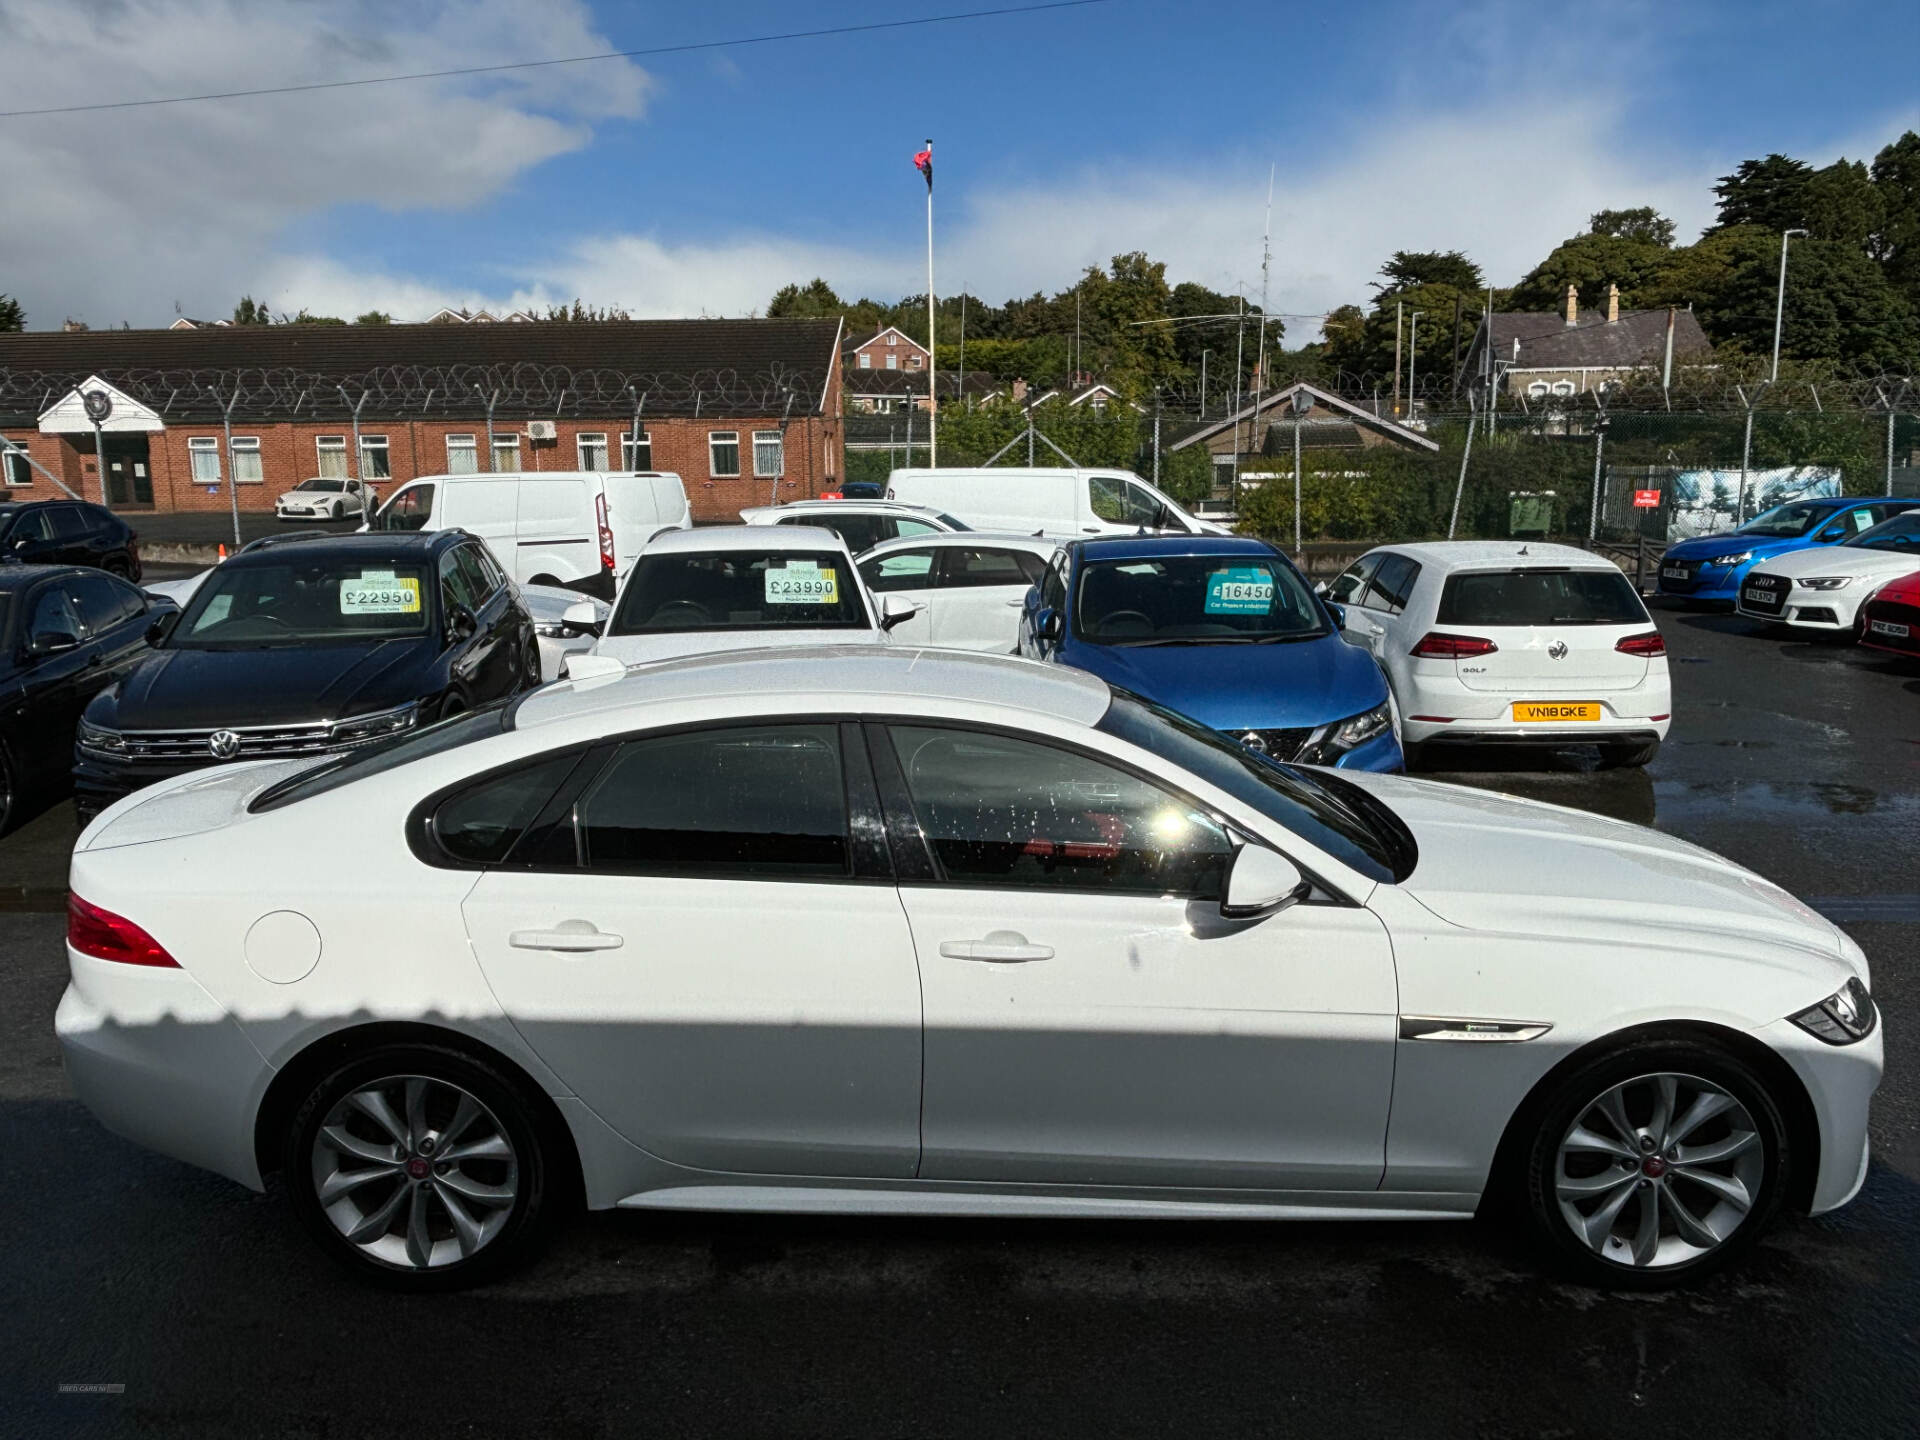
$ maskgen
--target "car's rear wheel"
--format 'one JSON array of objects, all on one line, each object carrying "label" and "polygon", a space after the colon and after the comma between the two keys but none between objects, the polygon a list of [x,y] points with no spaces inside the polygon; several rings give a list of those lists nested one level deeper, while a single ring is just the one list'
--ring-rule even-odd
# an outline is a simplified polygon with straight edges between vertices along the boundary
[{"label": "car's rear wheel", "polygon": [[296,1111],[284,1141],[283,1170],[298,1217],[330,1255],[363,1278],[402,1289],[444,1289],[475,1283],[523,1259],[537,1240],[551,1190],[550,1162],[533,1106],[519,1084],[489,1064],[454,1049],[430,1045],[393,1045],[364,1053],[339,1065],[315,1084]]},{"label": "car's rear wheel", "polygon": [[123,579],[131,579],[131,567],[128,561],[122,556],[109,556],[103,562],[101,567],[107,573]]},{"label": "car's rear wheel", "polygon": [[342,520],[345,515],[345,508],[343,502],[335,501],[331,508],[331,518],[336,522]]},{"label": "car's rear wheel", "polygon": [[1538,1237],[1566,1270],[1587,1283],[1619,1288],[1656,1289],[1689,1282],[1728,1263],[1756,1242],[1782,1201],[1791,1155],[1781,1108],[1761,1076],[1739,1058],[1713,1045],[1692,1041],[1636,1043],[1579,1068],[1560,1082],[1540,1112],[1525,1171],[1525,1207]]}]

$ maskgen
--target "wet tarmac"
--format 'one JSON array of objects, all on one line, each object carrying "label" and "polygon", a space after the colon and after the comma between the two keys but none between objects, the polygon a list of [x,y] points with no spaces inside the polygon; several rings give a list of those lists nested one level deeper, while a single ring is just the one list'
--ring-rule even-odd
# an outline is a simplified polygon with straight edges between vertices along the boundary
[{"label": "wet tarmac", "polygon": [[[50,894],[0,914],[0,1226],[0,1433],[307,1436],[418,1435],[1082,1435],[1857,1436],[1920,1434],[1920,986],[1920,673],[1856,650],[1770,638],[1730,615],[1659,612],[1675,661],[1675,734],[1647,771],[1596,770],[1579,752],[1515,763],[1491,754],[1443,778],[1595,810],[1688,837],[1769,875],[1843,923],[1868,951],[1887,1027],[1888,1075],[1873,1116],[1874,1162],[1860,1199],[1834,1216],[1785,1221],[1745,1264],[1691,1292],[1645,1298],[1602,1294],[1544,1279],[1510,1236],[1491,1226],[988,1223],[595,1215],[571,1222],[536,1267],[485,1292],[414,1301],[360,1289],[314,1253],[273,1193],[262,1198],[106,1136],[70,1098],[48,1027],[63,982],[59,919]],[[57,894],[63,821],[56,809],[0,845],[0,888],[30,872]]]}]

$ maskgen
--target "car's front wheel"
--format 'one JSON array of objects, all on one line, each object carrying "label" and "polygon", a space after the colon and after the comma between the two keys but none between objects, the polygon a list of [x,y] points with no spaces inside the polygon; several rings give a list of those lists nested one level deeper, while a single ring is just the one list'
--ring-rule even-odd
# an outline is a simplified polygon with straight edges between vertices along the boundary
[{"label": "car's front wheel", "polygon": [[518,1082],[474,1056],[436,1045],[392,1045],[359,1054],[318,1079],[296,1111],[285,1137],[283,1168],[295,1210],[325,1251],[364,1278],[403,1289],[447,1289],[478,1282],[521,1260],[535,1243],[552,1188],[550,1164],[535,1111]]},{"label": "car's front wheel", "polygon": [[1732,1053],[1704,1042],[1637,1042],[1580,1067],[1559,1082],[1539,1113],[1525,1172],[1526,1210],[1538,1237],[1567,1270],[1584,1282],[1619,1288],[1656,1289],[1689,1282],[1729,1262],[1755,1242],[1780,1205],[1792,1156],[1780,1105],[1759,1073]]}]

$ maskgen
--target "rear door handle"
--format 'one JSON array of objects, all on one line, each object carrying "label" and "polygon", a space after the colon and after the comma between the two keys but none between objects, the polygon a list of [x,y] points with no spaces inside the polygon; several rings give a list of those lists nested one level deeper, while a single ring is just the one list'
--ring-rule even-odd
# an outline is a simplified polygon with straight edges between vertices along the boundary
[{"label": "rear door handle", "polygon": [[508,939],[510,946],[522,949],[574,953],[617,949],[624,945],[624,937],[600,931],[589,922],[569,919],[550,930],[518,930],[510,933]]},{"label": "rear door handle", "polygon": [[942,957],[995,963],[1021,963],[1051,959],[1055,953],[1052,947],[1029,943],[1023,935],[1010,931],[993,931],[980,940],[942,942],[938,948]]}]

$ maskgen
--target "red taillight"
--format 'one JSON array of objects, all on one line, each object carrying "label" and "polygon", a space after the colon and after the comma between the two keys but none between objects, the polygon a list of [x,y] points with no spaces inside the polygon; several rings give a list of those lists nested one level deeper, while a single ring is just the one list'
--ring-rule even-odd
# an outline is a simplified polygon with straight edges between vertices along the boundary
[{"label": "red taillight", "polygon": [[1477,637],[1430,632],[1413,647],[1410,653],[1413,657],[1451,659],[1475,657],[1494,653],[1498,648],[1492,641]]},{"label": "red taillight", "polygon": [[614,537],[608,522],[608,509],[605,494],[603,492],[596,497],[596,506],[600,559],[604,570],[611,571],[615,568]]},{"label": "red taillight", "polygon": [[1663,637],[1656,631],[1625,637],[1618,641],[1615,648],[1618,652],[1647,658],[1660,657],[1666,655],[1666,648]]},{"label": "red taillight", "polygon": [[68,911],[68,944],[80,953],[102,960],[153,967],[179,968],[177,961],[146,932],[134,923],[70,893]]}]

